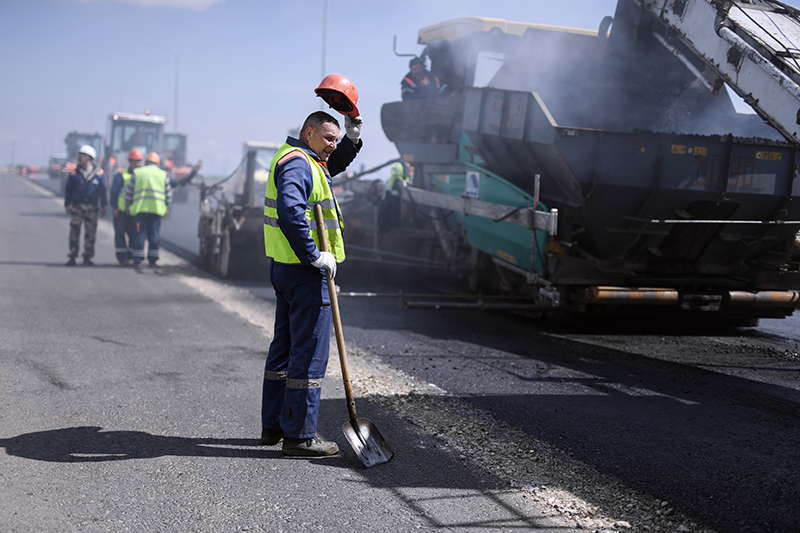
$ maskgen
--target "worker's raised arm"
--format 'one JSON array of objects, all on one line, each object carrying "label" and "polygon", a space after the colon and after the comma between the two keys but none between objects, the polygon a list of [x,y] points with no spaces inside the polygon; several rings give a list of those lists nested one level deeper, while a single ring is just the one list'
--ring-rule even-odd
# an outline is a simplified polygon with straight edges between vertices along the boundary
[{"label": "worker's raised arm", "polygon": [[363,146],[363,142],[360,138],[355,144],[349,137],[345,136],[339,143],[336,150],[332,153],[327,163],[328,171],[332,177],[344,171],[355,158]]}]

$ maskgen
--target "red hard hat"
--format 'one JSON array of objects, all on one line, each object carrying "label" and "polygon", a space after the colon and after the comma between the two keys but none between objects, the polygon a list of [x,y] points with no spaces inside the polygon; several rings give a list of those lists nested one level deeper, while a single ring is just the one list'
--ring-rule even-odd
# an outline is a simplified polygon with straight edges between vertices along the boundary
[{"label": "red hard hat", "polygon": [[159,154],[153,151],[153,152],[148,153],[146,160],[147,162],[151,162],[157,165],[160,165],[160,158]]},{"label": "red hard hat", "polygon": [[135,149],[130,150],[128,158],[130,160],[136,160],[141,161],[143,158],[141,151],[139,149],[133,148]]},{"label": "red hard hat", "polygon": [[344,76],[339,74],[330,74],[323,79],[320,84],[315,90],[315,93],[325,101],[332,108],[344,115],[349,115],[354,118],[360,115],[356,105],[358,101],[358,90],[351,80]]}]

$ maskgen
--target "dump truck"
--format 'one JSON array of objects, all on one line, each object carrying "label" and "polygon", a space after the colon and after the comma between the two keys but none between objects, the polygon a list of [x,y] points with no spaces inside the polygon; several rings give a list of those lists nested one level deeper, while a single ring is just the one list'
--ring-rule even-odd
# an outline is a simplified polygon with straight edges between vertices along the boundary
[{"label": "dump truck", "polygon": [[187,150],[187,137],[185,134],[177,133],[164,133],[164,153],[160,154],[166,159],[170,161],[174,168],[188,167],[186,154]]},{"label": "dump truck", "polygon": [[156,152],[162,155],[165,147],[165,136],[164,129],[166,122],[166,117],[144,113],[128,113],[118,112],[109,115],[105,151],[106,165],[105,170],[110,177],[120,169],[127,166],[129,151],[135,148],[142,152],[144,158],[151,152]]},{"label": "dump truck", "polygon": [[[109,115],[108,119],[107,140],[105,151],[104,169],[109,177],[128,164],[128,155],[131,149],[136,148],[140,150],[145,158],[149,152],[157,152],[161,159],[161,166],[177,184],[181,184],[189,175],[194,167],[187,165],[186,154],[186,134],[165,132],[166,118],[162,116],[150,115],[149,111],[141,114],[117,112]],[[172,196],[175,202],[186,202],[188,195],[186,190],[177,188]]]},{"label": "dump truck", "polygon": [[79,148],[84,145],[88,145],[93,147],[100,160],[98,164],[103,164],[102,152],[103,142],[103,138],[101,134],[97,133],[89,133],[75,131],[67,133],[64,140],[66,151],[66,158],[62,165],[60,189],[60,193],[63,197],[67,179],[69,174],[75,172],[77,165]]},{"label": "dump truck", "polygon": [[67,158],[67,155],[64,153],[55,153],[50,155],[48,162],[48,174],[50,178],[55,179],[60,179],[65,171],[66,172],[65,166]]},{"label": "dump truck", "polygon": [[[164,161],[164,166],[176,183],[183,183],[189,176],[194,167],[188,164],[187,155],[187,134],[173,133],[164,133],[164,149],[161,155]],[[188,189],[185,187],[178,187],[173,190],[173,202],[184,203],[188,202]]]},{"label": "dump truck", "polygon": [[[444,272],[447,279],[459,279],[473,294],[510,296],[507,305],[570,314],[609,312],[716,320],[735,326],[753,326],[762,318],[786,318],[800,303],[800,188],[797,184],[800,111],[800,77],[795,42],[800,40],[800,15],[795,9],[773,0],[619,0],[614,16],[603,20],[596,31],[469,17],[450,20],[420,30],[421,56],[451,89],[446,97],[387,102],[380,113],[384,132],[414,171],[414,182],[403,189],[402,215],[396,227],[368,246],[369,238],[347,257],[398,261],[399,253],[423,272]],[[753,107],[755,114],[737,114],[726,85]]]},{"label": "dump truck", "polygon": [[66,149],[66,157],[68,168],[68,172],[74,172],[77,164],[78,155],[78,151],[81,146],[86,145],[92,146],[98,156],[102,156],[103,139],[102,135],[98,133],[85,133],[74,131],[66,135],[64,141]]}]

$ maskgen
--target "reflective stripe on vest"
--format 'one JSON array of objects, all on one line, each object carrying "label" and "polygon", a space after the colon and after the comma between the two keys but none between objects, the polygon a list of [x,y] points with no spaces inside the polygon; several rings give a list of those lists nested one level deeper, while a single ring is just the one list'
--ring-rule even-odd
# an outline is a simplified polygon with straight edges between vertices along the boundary
[{"label": "reflective stripe on vest", "polygon": [[140,213],[153,213],[164,217],[167,211],[166,198],[166,172],[154,165],[146,165],[143,167],[138,168],[134,170],[135,180],[135,184],[132,201],[130,208],[130,214],[134,216]]},{"label": "reflective stripe on vest", "polygon": [[277,210],[277,190],[274,177],[278,162],[289,153],[295,151],[304,157],[311,168],[313,187],[305,209],[305,215],[309,225],[310,233],[317,247],[321,249],[317,224],[314,209],[315,204],[321,204],[330,251],[339,263],[345,259],[342,235],[343,222],[340,217],[340,210],[331,190],[322,167],[311,157],[301,149],[285,143],[272,158],[265,196],[264,219],[264,234],[266,255],[281,263],[301,263],[280,228]]},{"label": "reflective stripe on vest", "polygon": [[123,184],[118,199],[118,210],[125,212],[125,200],[124,195],[126,191],[131,178],[131,174],[128,169],[120,171],[123,178]]}]

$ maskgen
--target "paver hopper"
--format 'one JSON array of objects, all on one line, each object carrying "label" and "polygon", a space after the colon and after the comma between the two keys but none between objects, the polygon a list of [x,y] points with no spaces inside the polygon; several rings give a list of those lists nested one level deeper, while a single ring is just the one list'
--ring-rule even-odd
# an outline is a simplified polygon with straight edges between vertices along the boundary
[{"label": "paver hopper", "polygon": [[757,116],[737,114],[728,94],[702,77],[703,64],[653,32],[654,18],[632,0],[620,0],[610,34],[605,20],[598,33],[486,19],[456,19],[419,31],[432,67],[450,82],[454,94],[446,98],[388,103],[381,112],[385,132],[415,169],[415,187],[481,199],[484,184],[504,183],[517,197],[498,201],[510,206],[533,205],[539,200],[558,211],[558,230],[549,237],[540,261],[526,258],[539,241],[527,235],[513,240],[501,223],[483,225],[480,239],[466,217],[455,217],[466,234],[466,244],[489,255],[510,289],[519,290],[519,284],[508,283],[509,272],[524,277],[531,295],[545,295],[549,305],[572,311],[636,304],[658,310],[729,317],[732,323],[751,323],[759,317],[782,317],[792,313],[800,298],[800,256],[796,235],[800,226],[800,190],[796,184],[797,151]]}]

